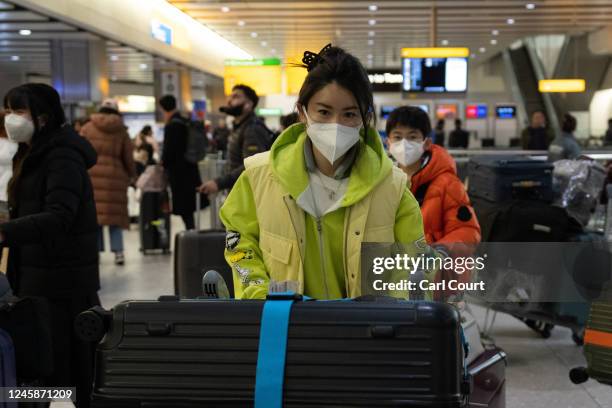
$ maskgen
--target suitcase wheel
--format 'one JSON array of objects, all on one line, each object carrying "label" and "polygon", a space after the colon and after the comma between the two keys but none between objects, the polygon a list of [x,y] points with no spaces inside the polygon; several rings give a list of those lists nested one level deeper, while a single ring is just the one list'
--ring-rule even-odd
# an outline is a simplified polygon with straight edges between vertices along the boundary
[{"label": "suitcase wheel", "polygon": [[572,383],[576,384],[580,384],[584,383],[589,380],[589,376],[587,370],[585,367],[578,367],[580,368],[575,368],[570,371],[569,376]]},{"label": "suitcase wheel", "polygon": [[577,346],[583,346],[584,344],[584,330],[576,331],[574,330],[572,333],[572,339]]},{"label": "suitcase wheel", "polygon": [[93,342],[97,343],[100,342],[106,333],[110,325],[110,321],[112,317],[112,312],[105,311],[101,306],[97,306],[81,313],[76,317],[74,325],[77,336],[82,340],[88,342]]},{"label": "suitcase wheel", "polygon": [[540,334],[542,338],[550,338],[554,325],[541,321],[534,320],[530,319],[522,319],[528,327]]}]

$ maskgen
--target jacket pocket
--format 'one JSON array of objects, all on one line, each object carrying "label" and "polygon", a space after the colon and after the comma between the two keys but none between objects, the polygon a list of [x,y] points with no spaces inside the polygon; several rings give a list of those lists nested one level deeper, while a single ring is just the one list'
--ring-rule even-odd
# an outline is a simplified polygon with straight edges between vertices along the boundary
[{"label": "jacket pocket", "polygon": [[260,238],[259,245],[262,252],[264,263],[271,279],[281,281],[290,279],[290,263],[294,245],[293,240],[262,230],[260,233]]},{"label": "jacket pocket", "polygon": [[395,224],[390,224],[386,225],[369,228],[366,227],[364,235],[363,242],[383,242],[390,243],[395,242],[395,237],[394,230]]}]

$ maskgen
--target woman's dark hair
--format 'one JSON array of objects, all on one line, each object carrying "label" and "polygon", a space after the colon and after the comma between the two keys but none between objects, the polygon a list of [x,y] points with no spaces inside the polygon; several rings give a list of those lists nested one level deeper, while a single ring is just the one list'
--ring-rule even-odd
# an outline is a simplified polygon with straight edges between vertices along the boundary
[{"label": "woman's dark hair", "polygon": [[140,133],[147,136],[152,134],[153,133],[152,128],[150,125],[146,125],[141,129]]},{"label": "woman's dark hair", "polygon": [[[32,146],[42,139],[47,135],[59,130],[66,122],[65,115],[61,104],[60,97],[56,90],[52,87],[48,85],[40,83],[28,83],[11,89],[5,96],[3,103],[4,109],[18,110],[22,109],[30,111],[35,130],[32,139]],[[13,206],[16,204],[16,186],[21,174],[21,170],[23,162],[30,151],[30,148],[27,144],[21,143],[17,152],[13,159],[13,175],[8,185],[7,189],[9,204]],[[40,118],[44,120],[44,125],[40,122]]]},{"label": "woman's dark hair", "polygon": [[443,119],[439,119],[436,125],[436,129],[439,130],[443,130],[445,126],[445,121]]},{"label": "woman's dark hair", "polygon": [[316,55],[315,61],[306,63],[303,67],[307,68],[309,72],[300,90],[297,103],[306,109],[310,100],[316,93],[329,84],[335,83],[349,91],[355,97],[365,128],[369,127],[371,121],[375,121],[372,87],[367,72],[358,59],[341,48],[329,46],[323,49],[319,54],[305,52],[305,59],[307,54]]},{"label": "woman's dark hair", "polygon": [[387,135],[390,135],[391,131],[398,126],[404,126],[419,130],[425,138],[429,137],[431,130],[431,123],[428,114],[418,107],[410,106],[403,106],[397,108],[390,113],[386,123],[386,131]]},{"label": "woman's dark hair", "polygon": [[563,132],[572,133],[576,130],[577,125],[577,121],[575,117],[568,113],[567,113],[563,115],[562,125],[561,127]]}]

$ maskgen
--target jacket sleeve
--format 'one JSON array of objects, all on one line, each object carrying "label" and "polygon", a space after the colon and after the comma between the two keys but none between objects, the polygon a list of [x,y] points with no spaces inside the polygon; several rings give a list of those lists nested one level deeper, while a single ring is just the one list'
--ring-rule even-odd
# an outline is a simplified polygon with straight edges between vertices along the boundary
[{"label": "jacket sleeve", "polygon": [[127,133],[123,137],[122,156],[122,162],[128,176],[131,181],[136,178],[136,168],[134,160],[134,146]]},{"label": "jacket sleeve", "polygon": [[40,213],[19,218],[0,225],[0,230],[3,234],[5,239],[4,243],[9,246],[16,245],[16,246],[36,244],[46,241],[60,241],[67,235],[75,220],[84,191],[85,177],[84,164],[81,157],[70,149],[61,148],[52,152],[45,176],[44,206]]},{"label": "jacket sleeve", "polygon": [[[241,148],[242,160],[257,153],[264,152],[266,148],[266,139],[268,136],[266,129],[257,124],[253,124],[245,129],[241,137],[242,141]],[[220,189],[230,189],[234,184],[244,170],[244,164],[235,168],[223,177],[216,180],[217,184]]]},{"label": "jacket sleeve", "polygon": [[446,184],[446,190],[442,195],[443,232],[444,234],[435,244],[439,244],[446,245],[462,243],[467,244],[478,244],[481,239],[481,230],[474,211],[470,203],[469,198],[462,183],[458,179]]},{"label": "jacket sleeve", "polygon": [[262,252],[259,247],[259,225],[252,190],[247,176],[244,172],[238,179],[234,187],[229,194],[220,211],[220,217],[226,228],[227,234],[226,239],[225,258],[232,269],[236,298],[249,299],[264,299],[267,295],[270,278],[263,262]]}]

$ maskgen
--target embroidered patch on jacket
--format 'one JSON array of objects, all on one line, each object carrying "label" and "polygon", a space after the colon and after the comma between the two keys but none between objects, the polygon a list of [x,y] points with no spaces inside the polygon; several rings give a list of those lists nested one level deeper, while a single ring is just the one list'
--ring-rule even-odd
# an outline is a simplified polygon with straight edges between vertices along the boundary
[{"label": "embroidered patch on jacket", "polygon": [[231,264],[234,264],[239,262],[245,259],[253,259],[253,252],[252,250],[242,251],[238,250],[240,251],[233,252],[230,254],[228,258]]},{"label": "embroidered patch on jacket", "polygon": [[466,222],[470,221],[472,218],[472,214],[470,210],[465,206],[460,206],[457,213],[457,218],[461,221]]},{"label": "embroidered patch on jacket", "polygon": [[240,233],[235,231],[228,231],[226,235],[226,240],[225,245],[227,250],[230,251],[234,250],[239,243],[240,241]]}]

